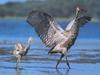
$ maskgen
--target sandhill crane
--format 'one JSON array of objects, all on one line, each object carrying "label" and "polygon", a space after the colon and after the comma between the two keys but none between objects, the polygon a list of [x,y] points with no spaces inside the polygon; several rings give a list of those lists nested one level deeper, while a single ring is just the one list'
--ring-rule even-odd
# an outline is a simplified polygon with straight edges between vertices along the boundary
[{"label": "sandhill crane", "polygon": [[15,46],[15,51],[14,49],[13,53],[15,56],[17,60],[16,67],[20,66],[18,65],[20,62],[21,58],[27,54],[28,50],[29,50],[33,40],[32,37],[29,37],[28,42],[29,43],[25,46],[24,47],[21,43],[17,43]]},{"label": "sandhill crane", "polygon": [[78,34],[79,30],[80,27],[84,25],[89,21],[91,20],[91,17],[86,15],[85,13],[84,15],[80,13],[84,10],[83,9],[81,10],[78,6],[76,9],[76,15],[74,19],[69,23],[65,29],[65,30],[60,27],[57,23],[58,22],[55,22],[54,18],[48,14],[44,12],[38,11],[34,11],[30,12],[28,18],[27,17],[27,22],[33,27],[34,27],[35,30],[41,39],[45,44],[46,46],[50,48],[50,51],[47,53],[61,53],[61,56],[57,63],[56,68],[57,68],[63,57],[66,56],[66,60],[68,68],[70,69],[70,67],[69,63],[67,59],[68,51],[70,48],[74,43]]}]

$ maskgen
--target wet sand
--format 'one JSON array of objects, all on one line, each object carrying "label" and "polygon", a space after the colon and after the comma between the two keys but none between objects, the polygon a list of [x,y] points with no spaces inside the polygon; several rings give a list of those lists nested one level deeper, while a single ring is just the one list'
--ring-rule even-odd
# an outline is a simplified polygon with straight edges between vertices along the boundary
[{"label": "wet sand", "polygon": [[60,56],[60,54],[48,55],[48,49],[31,49],[27,55],[28,56],[23,57],[22,62],[21,60],[20,68],[18,69],[16,69],[16,62],[15,58],[11,53],[11,51],[14,49],[8,50],[6,49],[8,48],[2,48],[4,49],[0,49],[0,75],[100,75],[100,50],[75,50],[73,49],[69,51],[68,59],[70,63],[71,67],[71,69],[69,70],[66,64],[65,60],[64,58],[61,64],[60,64],[58,69],[55,68],[56,64],[56,63],[58,60]]}]

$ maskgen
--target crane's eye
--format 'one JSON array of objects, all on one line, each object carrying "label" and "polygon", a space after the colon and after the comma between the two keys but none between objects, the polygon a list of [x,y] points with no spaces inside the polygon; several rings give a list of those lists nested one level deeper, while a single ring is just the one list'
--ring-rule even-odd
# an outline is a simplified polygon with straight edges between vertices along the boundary
[{"label": "crane's eye", "polygon": [[17,51],[19,51],[18,49]]}]

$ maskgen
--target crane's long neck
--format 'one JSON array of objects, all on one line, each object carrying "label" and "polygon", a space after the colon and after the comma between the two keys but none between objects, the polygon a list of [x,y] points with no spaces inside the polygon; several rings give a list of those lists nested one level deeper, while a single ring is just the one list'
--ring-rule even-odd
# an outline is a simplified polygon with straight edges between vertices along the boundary
[{"label": "crane's long neck", "polygon": [[77,25],[75,23],[77,19],[79,16],[79,10],[76,10],[76,15],[74,19],[67,25],[66,31],[70,31],[72,29],[77,27]]},{"label": "crane's long neck", "polygon": [[25,56],[30,48],[31,44],[31,43],[29,40],[28,43],[25,48],[25,54],[24,54]]},{"label": "crane's long neck", "polygon": [[77,36],[79,31],[79,27],[76,21],[77,21],[77,20],[79,16],[79,11],[76,11],[76,15],[74,19],[69,23],[66,29],[66,36],[67,34],[70,38],[74,39],[74,42]]},{"label": "crane's long neck", "polygon": [[77,10],[76,11],[75,21],[79,16],[79,12],[81,11]]},{"label": "crane's long neck", "polygon": [[26,49],[29,49],[31,45],[31,41],[30,43],[29,41],[26,47]]}]

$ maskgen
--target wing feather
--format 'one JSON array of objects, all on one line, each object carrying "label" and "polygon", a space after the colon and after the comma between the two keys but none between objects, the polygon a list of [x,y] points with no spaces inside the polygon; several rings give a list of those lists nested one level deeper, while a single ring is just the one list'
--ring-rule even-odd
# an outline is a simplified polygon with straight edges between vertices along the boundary
[{"label": "wing feather", "polygon": [[83,26],[84,25],[90,21],[91,21],[91,17],[89,16],[83,16],[79,18],[76,20],[76,21],[79,26]]},{"label": "wing feather", "polygon": [[71,21],[67,26],[65,30],[68,31],[70,30],[73,25],[79,26],[77,27],[83,26],[90,21],[91,21],[91,17],[89,16],[83,16],[81,17],[80,17]]},{"label": "wing feather", "polygon": [[60,37],[64,35],[62,34],[64,30],[57,24],[51,16],[44,12],[38,11],[32,11],[29,15],[27,19],[27,22],[32,26],[36,29],[35,30],[39,36],[46,45],[47,47],[51,47],[51,48],[55,46],[56,44],[60,43],[60,41],[64,39],[64,37]]}]

